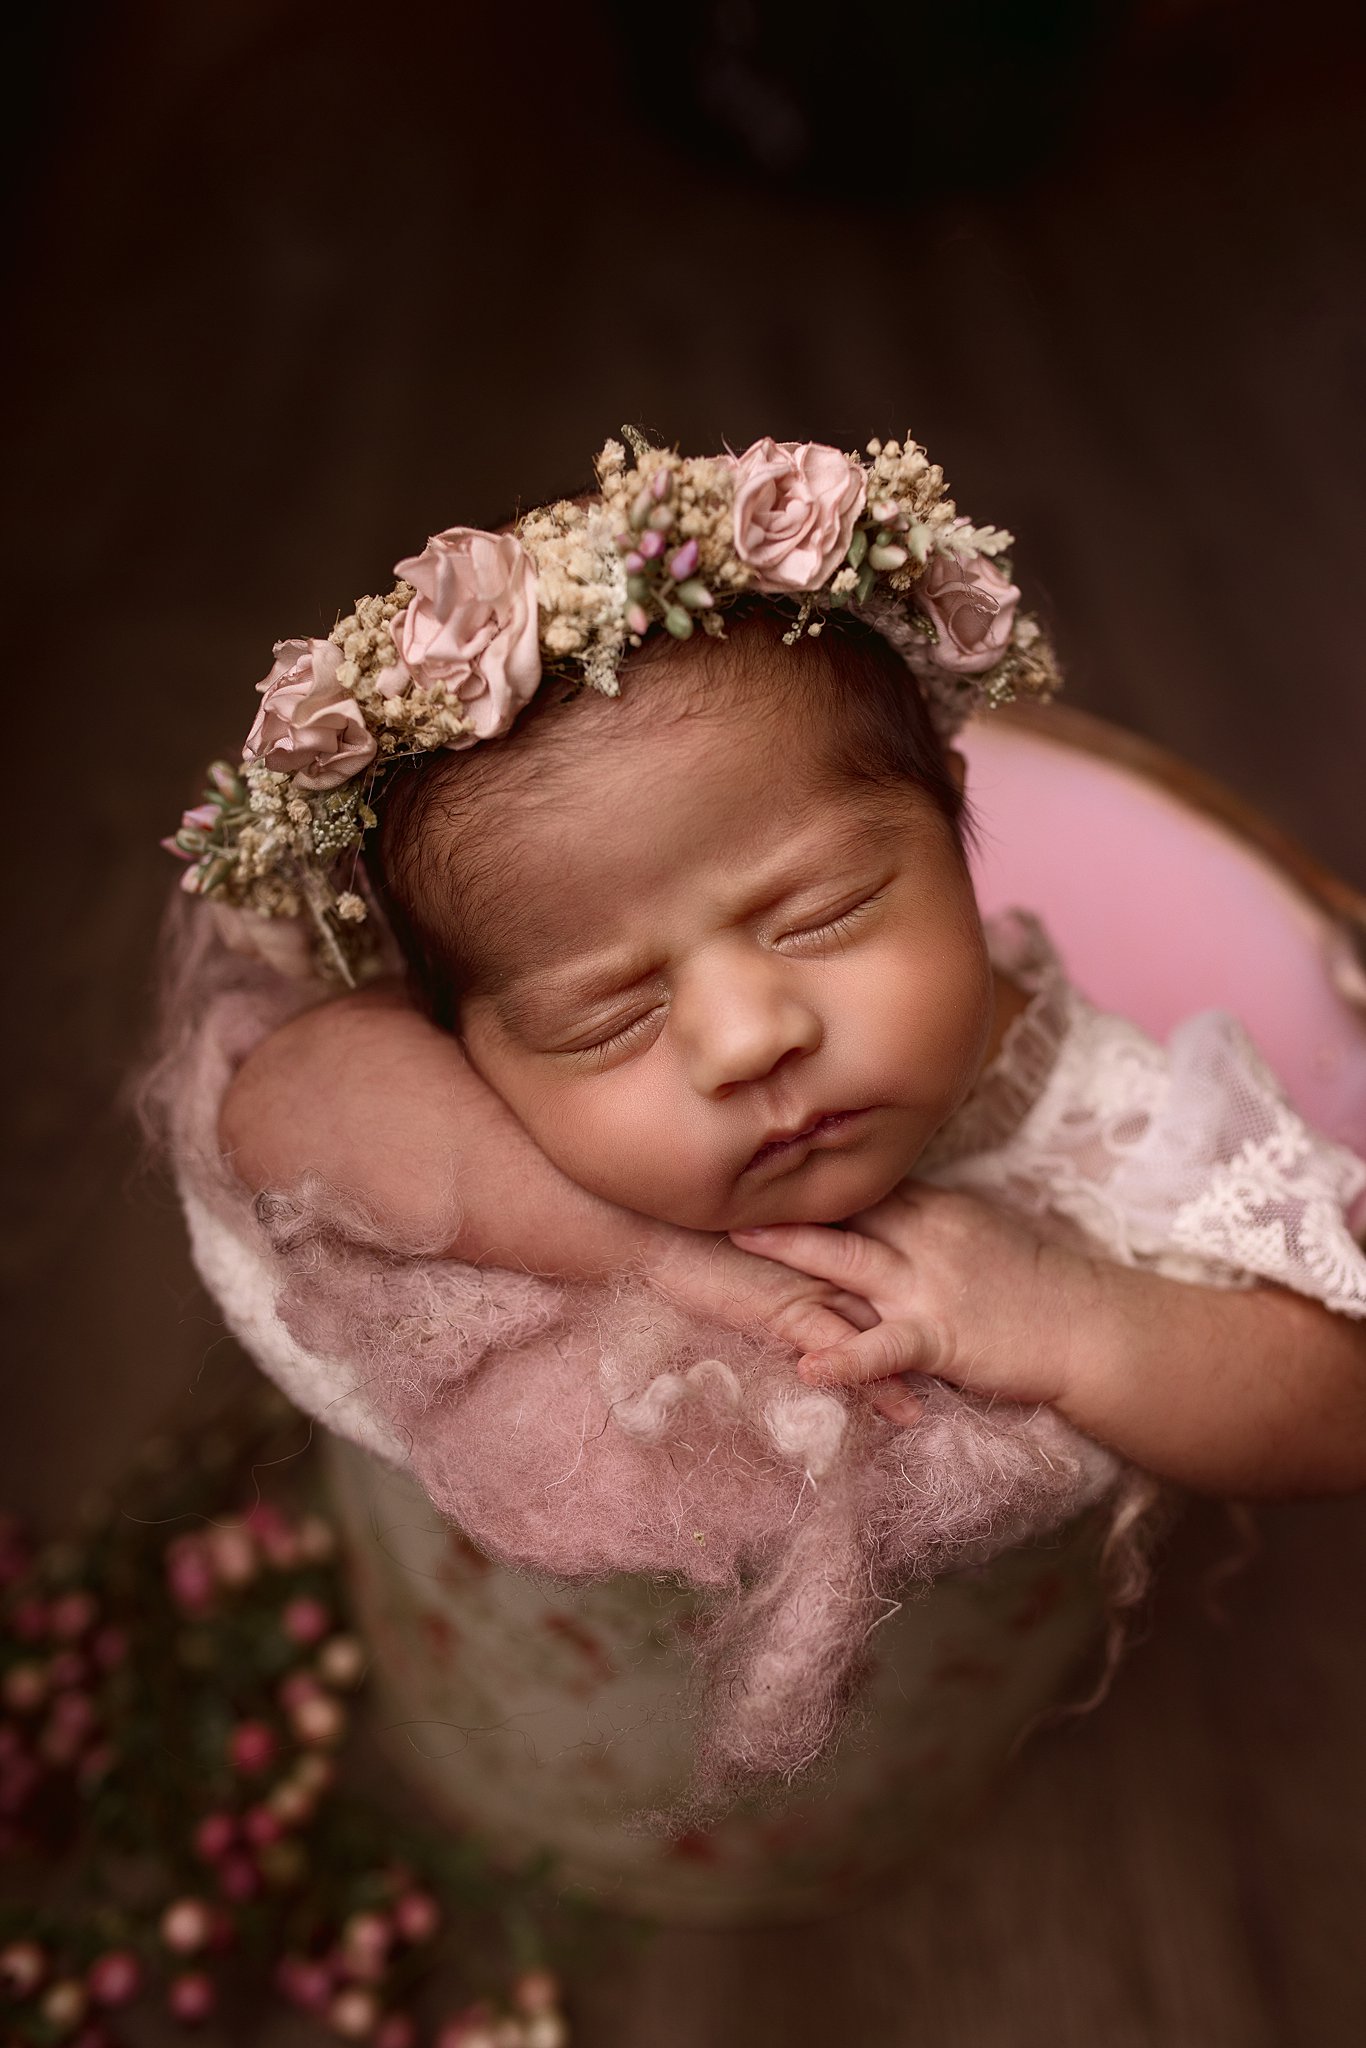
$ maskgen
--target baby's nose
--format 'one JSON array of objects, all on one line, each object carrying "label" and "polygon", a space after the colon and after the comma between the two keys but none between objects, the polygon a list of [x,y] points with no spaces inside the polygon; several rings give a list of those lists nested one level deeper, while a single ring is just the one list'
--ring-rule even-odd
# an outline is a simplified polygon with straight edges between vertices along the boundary
[{"label": "baby's nose", "polygon": [[694,1088],[704,1095],[721,1098],[740,1085],[764,1079],[785,1061],[815,1051],[821,1042],[823,1026],[815,1009],[777,973],[762,966],[709,976],[685,988],[675,987],[670,1025],[682,1050]]}]

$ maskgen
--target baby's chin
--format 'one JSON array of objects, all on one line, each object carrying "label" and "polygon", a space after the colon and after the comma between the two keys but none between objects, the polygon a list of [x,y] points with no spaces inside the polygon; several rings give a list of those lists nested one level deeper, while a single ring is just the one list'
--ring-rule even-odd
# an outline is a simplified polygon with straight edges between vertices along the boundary
[{"label": "baby's chin", "polygon": [[656,1197],[654,1207],[633,1201],[626,1204],[661,1221],[696,1230],[721,1233],[753,1226],[792,1222],[837,1223],[875,1205],[886,1197],[914,1166],[918,1151],[904,1161],[836,1159],[829,1153],[810,1158],[800,1169],[759,1184],[746,1185],[746,1176],[714,1203]]}]

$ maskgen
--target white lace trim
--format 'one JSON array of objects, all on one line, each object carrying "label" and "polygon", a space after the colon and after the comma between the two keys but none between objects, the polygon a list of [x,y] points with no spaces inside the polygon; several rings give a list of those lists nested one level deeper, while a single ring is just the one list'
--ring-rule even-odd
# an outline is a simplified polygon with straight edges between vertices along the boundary
[{"label": "white lace trim", "polygon": [[1269,1280],[1319,1300],[1335,1312],[1366,1318],[1366,1256],[1350,1230],[1347,1217],[1366,1189],[1366,1164],[1303,1123],[1237,1019],[1221,1011],[1204,1011],[1176,1027],[1165,1050],[1128,1020],[1098,1011],[1065,981],[1060,962],[1035,918],[1013,911],[987,926],[993,962],[1033,992],[973,1094],[938,1136],[916,1171],[942,1185],[961,1187],[1032,1215],[1041,1227],[1076,1231],[1123,1264],[1147,1266],[1174,1278],[1235,1287]]}]

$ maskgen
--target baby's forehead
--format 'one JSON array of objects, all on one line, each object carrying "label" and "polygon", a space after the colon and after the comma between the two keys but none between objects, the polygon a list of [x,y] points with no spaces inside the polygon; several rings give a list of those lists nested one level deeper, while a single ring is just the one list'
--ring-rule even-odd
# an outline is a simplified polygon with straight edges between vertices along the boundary
[{"label": "baby's forehead", "polygon": [[[747,811],[726,810],[690,833],[688,807],[634,803],[579,834],[563,828],[522,871],[522,882],[489,933],[490,992],[522,991],[547,977],[563,987],[609,982],[648,968],[648,957],[778,911],[789,901],[824,905],[850,884],[876,885],[897,835],[889,805],[869,803],[867,792],[834,786],[791,802],[757,796]],[[909,825],[909,791],[901,816]]]}]

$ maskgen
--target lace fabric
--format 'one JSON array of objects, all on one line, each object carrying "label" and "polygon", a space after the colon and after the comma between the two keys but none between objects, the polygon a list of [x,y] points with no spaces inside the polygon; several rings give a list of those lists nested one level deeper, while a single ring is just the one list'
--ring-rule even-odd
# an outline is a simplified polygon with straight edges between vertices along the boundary
[{"label": "lace fabric", "polygon": [[920,1177],[996,1200],[1061,1236],[1077,1235],[1118,1261],[1205,1285],[1245,1287],[1267,1280],[1319,1300],[1335,1312],[1366,1318],[1366,1258],[1347,1221],[1366,1188],[1366,1163],[1303,1123],[1238,1020],[1221,1010],[1202,1011],[1176,1027],[1165,1050],[1128,1020],[1099,1011],[1071,986],[1040,923],[1028,913],[1013,910],[987,924],[992,962],[1030,992],[1030,1000],[967,1101],[939,1133],[917,1168]]}]

